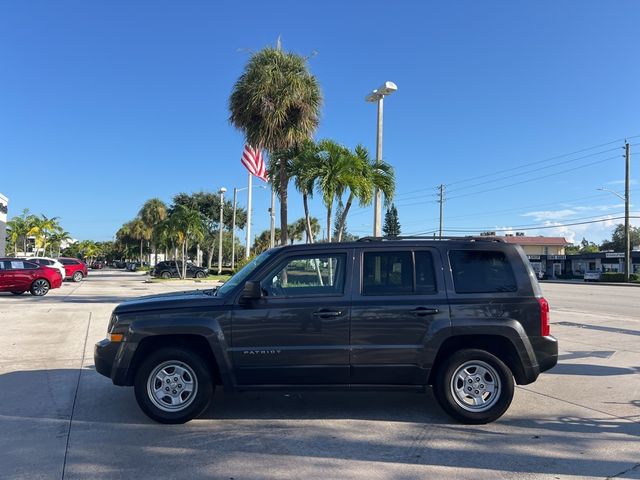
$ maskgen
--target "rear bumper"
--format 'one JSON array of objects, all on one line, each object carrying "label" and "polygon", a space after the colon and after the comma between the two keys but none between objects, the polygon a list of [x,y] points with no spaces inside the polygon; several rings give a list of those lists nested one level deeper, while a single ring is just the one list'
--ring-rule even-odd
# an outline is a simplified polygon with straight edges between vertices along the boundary
[{"label": "rear bumper", "polygon": [[540,373],[551,369],[557,364],[558,358],[558,343],[556,338],[552,336],[548,336],[544,337],[535,337],[531,339],[531,343],[536,356]]}]

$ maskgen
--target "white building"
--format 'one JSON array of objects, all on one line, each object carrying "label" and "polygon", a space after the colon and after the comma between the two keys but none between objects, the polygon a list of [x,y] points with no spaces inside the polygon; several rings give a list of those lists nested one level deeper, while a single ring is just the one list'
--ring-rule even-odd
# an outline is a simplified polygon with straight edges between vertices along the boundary
[{"label": "white building", "polygon": [[6,226],[8,210],[8,198],[0,193],[0,257],[6,256]]}]

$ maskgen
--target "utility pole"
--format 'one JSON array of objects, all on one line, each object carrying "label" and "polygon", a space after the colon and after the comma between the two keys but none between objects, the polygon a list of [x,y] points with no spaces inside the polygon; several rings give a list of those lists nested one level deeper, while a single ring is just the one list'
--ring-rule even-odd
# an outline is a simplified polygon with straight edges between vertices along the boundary
[{"label": "utility pole", "polygon": [[245,259],[247,259],[250,257],[251,243],[251,227],[252,205],[252,175],[250,172],[248,175],[248,190],[247,213],[246,232]]},{"label": "utility pole", "polygon": [[629,282],[632,264],[631,257],[630,221],[630,146],[628,142],[625,142],[625,267],[624,278],[625,282]]},{"label": "utility pole", "polygon": [[234,187],[233,194],[233,202],[232,225],[232,245],[231,268],[233,272],[235,269],[235,242],[236,220],[237,196],[237,187]]},{"label": "utility pole", "polygon": [[219,232],[218,259],[218,263],[217,272],[220,276],[222,272],[222,259],[223,251],[222,247],[223,239],[223,225],[224,225],[223,221],[224,201],[224,193],[226,192],[226,188],[222,187],[219,191],[220,197],[220,215]]},{"label": "utility pole", "polygon": [[443,228],[443,213],[444,199],[445,186],[446,185],[443,184],[439,185],[439,202],[440,208],[439,229],[439,236],[440,240],[442,238]]}]

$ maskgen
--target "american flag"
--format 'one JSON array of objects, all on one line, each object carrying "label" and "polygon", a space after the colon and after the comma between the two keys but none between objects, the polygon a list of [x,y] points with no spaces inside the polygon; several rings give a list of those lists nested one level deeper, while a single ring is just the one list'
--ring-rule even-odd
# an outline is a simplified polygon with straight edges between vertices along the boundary
[{"label": "american flag", "polygon": [[245,144],[244,150],[241,158],[241,162],[250,173],[266,182],[268,181],[267,173],[261,149],[255,149],[248,144]]}]

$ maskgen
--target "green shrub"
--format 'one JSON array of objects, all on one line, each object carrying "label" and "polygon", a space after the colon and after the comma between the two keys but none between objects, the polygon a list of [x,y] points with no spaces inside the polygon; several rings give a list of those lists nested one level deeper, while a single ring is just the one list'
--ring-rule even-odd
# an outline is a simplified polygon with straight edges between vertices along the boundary
[{"label": "green shrub", "polygon": [[[601,277],[601,280],[607,282],[624,282],[624,273],[610,272],[604,272]],[[640,274],[630,274],[630,281],[635,282],[640,280]]]}]

